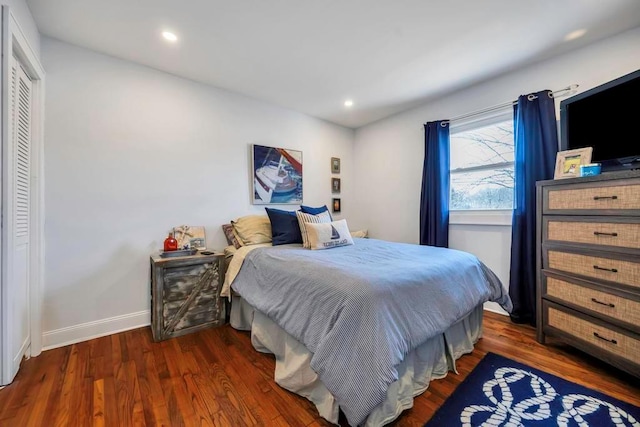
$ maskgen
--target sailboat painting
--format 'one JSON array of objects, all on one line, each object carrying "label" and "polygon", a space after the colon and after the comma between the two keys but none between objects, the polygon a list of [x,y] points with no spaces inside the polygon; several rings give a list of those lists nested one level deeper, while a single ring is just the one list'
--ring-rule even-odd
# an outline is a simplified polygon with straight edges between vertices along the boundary
[{"label": "sailboat painting", "polygon": [[253,173],[252,180],[252,204],[301,204],[303,200],[302,195],[303,186],[302,175],[302,151],[264,146],[255,144],[251,146],[252,154],[252,169]]}]

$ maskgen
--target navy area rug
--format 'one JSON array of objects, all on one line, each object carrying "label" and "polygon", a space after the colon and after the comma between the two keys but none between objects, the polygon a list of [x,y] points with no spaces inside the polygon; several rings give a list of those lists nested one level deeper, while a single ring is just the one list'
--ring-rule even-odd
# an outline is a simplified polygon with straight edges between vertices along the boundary
[{"label": "navy area rug", "polygon": [[537,426],[542,427],[553,426],[580,427],[595,426],[599,427],[610,426],[640,426],[640,408],[606,395],[493,353],[488,353],[438,410],[424,427],[481,426]]}]

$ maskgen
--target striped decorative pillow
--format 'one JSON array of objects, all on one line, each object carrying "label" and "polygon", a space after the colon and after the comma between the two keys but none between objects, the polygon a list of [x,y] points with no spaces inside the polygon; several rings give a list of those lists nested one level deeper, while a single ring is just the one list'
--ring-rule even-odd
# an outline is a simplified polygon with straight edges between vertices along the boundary
[{"label": "striped decorative pillow", "polygon": [[325,211],[316,215],[304,213],[296,210],[296,214],[302,236],[303,243],[303,247],[310,248],[308,233],[306,227],[306,223],[328,223],[332,221],[331,214],[327,211]]}]

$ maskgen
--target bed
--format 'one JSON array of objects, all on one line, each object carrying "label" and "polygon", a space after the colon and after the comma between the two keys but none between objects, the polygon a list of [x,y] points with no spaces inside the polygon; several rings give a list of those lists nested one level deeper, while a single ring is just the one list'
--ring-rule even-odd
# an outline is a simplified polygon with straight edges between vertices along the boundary
[{"label": "bed", "polygon": [[455,359],[471,351],[482,334],[482,306],[485,301],[497,301],[506,311],[511,311],[511,302],[503,285],[491,270],[471,254],[456,250],[354,237],[352,245],[314,251],[297,244],[271,246],[270,242],[240,247],[229,261],[222,295],[232,299],[230,322],[235,329],[250,330],[253,345],[258,351],[273,353],[276,358],[275,380],[279,385],[311,400],[322,417],[334,424],[338,423],[339,409],[343,412],[350,425],[382,426],[396,419],[402,411],[412,406],[413,398],[427,389],[430,380],[444,377],[450,371],[455,371]]}]

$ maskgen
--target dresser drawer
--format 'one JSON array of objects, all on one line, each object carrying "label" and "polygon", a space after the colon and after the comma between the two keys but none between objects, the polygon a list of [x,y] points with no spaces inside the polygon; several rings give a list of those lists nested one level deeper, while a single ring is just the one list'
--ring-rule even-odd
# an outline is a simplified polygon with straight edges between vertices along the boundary
[{"label": "dresser drawer", "polygon": [[628,185],[573,188],[557,188],[549,189],[547,196],[544,201],[546,205],[544,211],[564,210],[640,210],[640,182]]},{"label": "dresser drawer", "polygon": [[619,332],[608,327],[603,326],[569,313],[547,305],[547,316],[549,326],[564,332],[602,350],[636,364],[640,364],[640,340]]},{"label": "dresser drawer", "polygon": [[640,289],[640,266],[637,262],[571,253],[553,250],[547,250],[547,264],[544,268],[549,268],[592,278],[628,285]]},{"label": "dresser drawer", "polygon": [[563,280],[553,277],[546,277],[546,295],[547,295],[610,317],[635,326],[640,327],[640,302],[616,295],[582,286]]},{"label": "dresser drawer", "polygon": [[640,249],[640,223],[606,222],[589,222],[560,220],[556,220],[551,216],[546,219],[546,240],[551,240],[572,243],[581,243],[599,245],[612,246],[626,248]]}]

